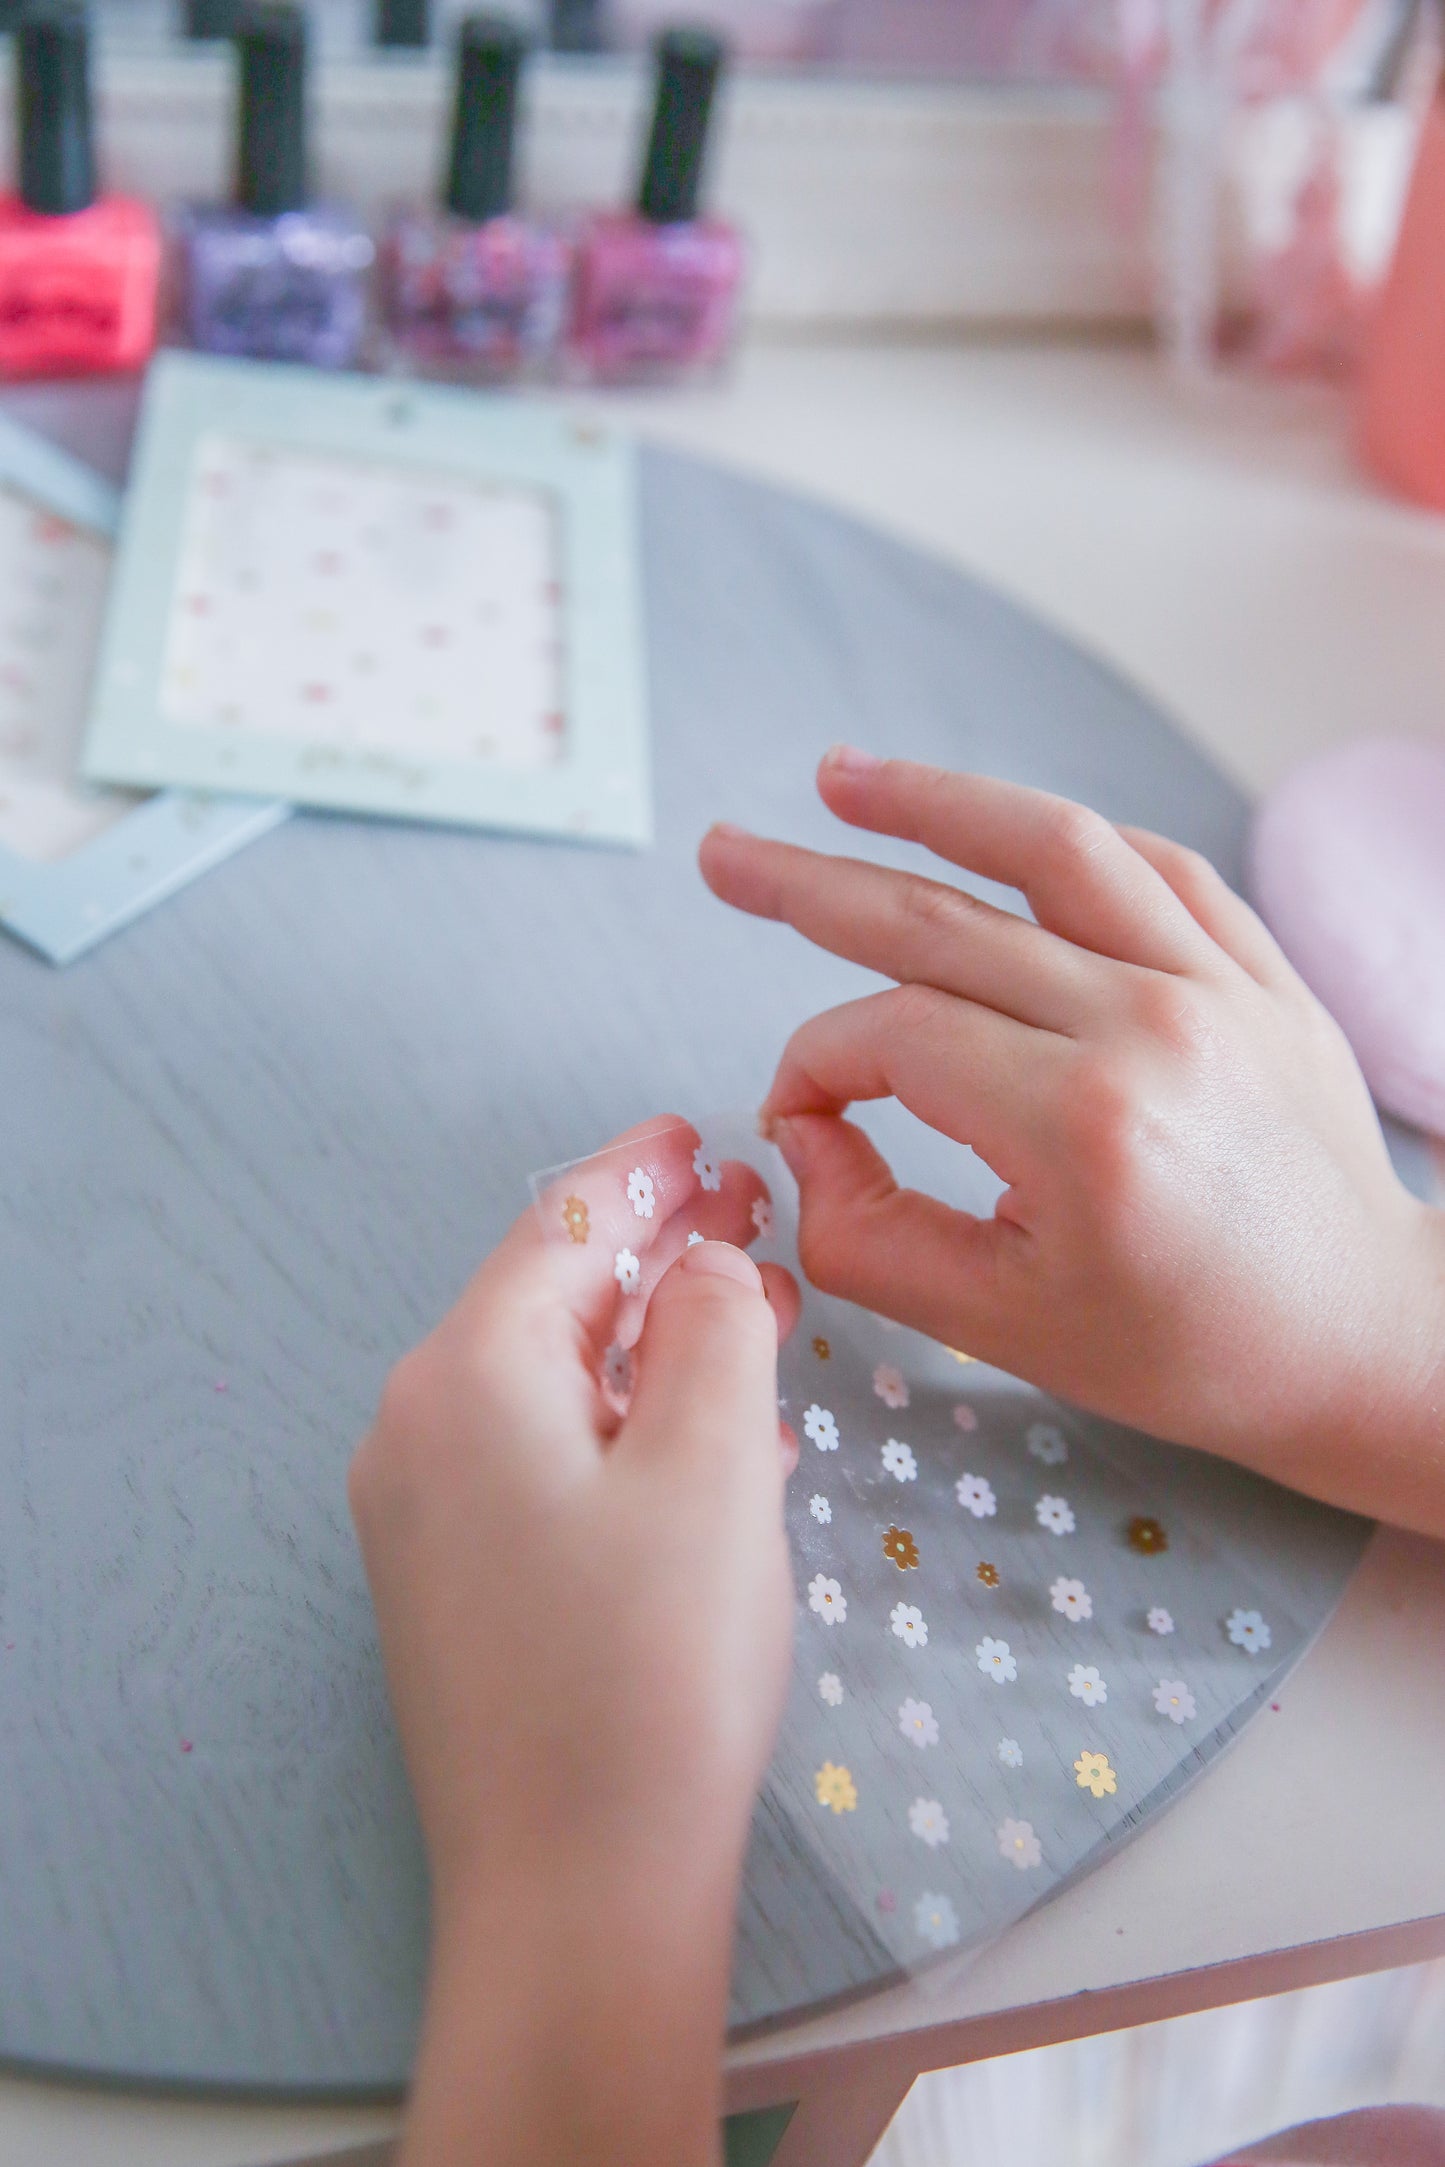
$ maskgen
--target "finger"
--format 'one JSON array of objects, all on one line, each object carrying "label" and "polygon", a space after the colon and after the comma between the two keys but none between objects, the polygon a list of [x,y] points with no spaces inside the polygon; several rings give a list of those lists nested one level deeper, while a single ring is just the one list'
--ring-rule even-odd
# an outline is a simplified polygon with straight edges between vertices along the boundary
[{"label": "finger", "polygon": [[765,1293],[774,1313],[779,1345],[785,1344],[795,1330],[801,1314],[801,1295],[794,1275],[783,1266],[770,1262],[762,1262],[759,1266]]},{"label": "finger", "polygon": [[819,790],[832,811],[850,824],[919,843],[951,862],[1023,892],[1039,924],[1081,946],[1123,961],[1165,970],[1184,969],[1201,958],[1202,934],[1170,888],[1104,817],[1066,798],[993,779],[895,760],[882,761],[839,747],[819,767]]},{"label": "finger", "polygon": [[626,1131],[597,1152],[538,1185],[535,1214],[515,1227],[478,1277],[485,1281],[493,1268],[509,1277],[519,1302],[530,1299],[534,1278],[544,1300],[548,1287],[571,1321],[599,1347],[608,1341],[621,1285],[632,1283],[632,1270],[622,1260],[633,1259],[638,1286],[648,1253],[699,1188],[693,1160],[700,1144],[696,1129],[676,1116]]},{"label": "finger", "polygon": [[1162,876],[1193,918],[1218,946],[1258,982],[1275,986],[1289,975],[1289,965],[1262,921],[1201,853],[1145,829],[1123,825],[1119,834]]},{"label": "finger", "polygon": [[739,1479],[762,1478],[780,1493],[782,1479],[777,1398],[777,1331],[757,1267],[738,1248],[707,1242],[687,1252],[657,1290],[648,1315],[635,1391],[618,1450],[637,1458],[665,1459],[713,1492],[731,1488]]},{"label": "finger", "polygon": [[766,1186],[754,1168],[742,1161],[727,1161],[715,1166],[708,1160],[708,1170],[717,1187],[697,1186],[652,1238],[639,1259],[636,1277],[628,1273],[618,1279],[619,1297],[611,1324],[618,1344],[630,1349],[639,1340],[652,1291],[686,1248],[701,1240],[720,1241],[742,1248],[749,1247],[759,1234],[755,1207],[769,1199]]},{"label": "finger", "polygon": [[973,1354],[997,1347],[999,1337],[998,1263],[1003,1245],[1026,1238],[1015,1228],[995,1219],[979,1220],[918,1192],[900,1189],[885,1159],[856,1125],[832,1116],[804,1115],[776,1124],[776,1141],[798,1184],[800,1200],[799,1255],[808,1279],[822,1291],[862,1305]]},{"label": "finger", "polygon": [[1099,962],[1069,940],[941,882],[860,861],[821,854],[723,827],[711,830],[700,849],[700,868],[718,898],[755,916],[789,924],[816,945],[900,982],[922,982],[979,1002],[1037,1026],[1068,1031],[1087,1011]]},{"label": "finger", "polygon": [[1034,1148],[1055,1127],[1055,1106],[1071,1049],[1069,1041],[929,988],[910,986],[864,997],[810,1019],[790,1038],[762,1110],[763,1124],[795,1113],[841,1113],[849,1104],[894,1096],[928,1126],[976,1150],[1005,1182],[1019,1179]]}]

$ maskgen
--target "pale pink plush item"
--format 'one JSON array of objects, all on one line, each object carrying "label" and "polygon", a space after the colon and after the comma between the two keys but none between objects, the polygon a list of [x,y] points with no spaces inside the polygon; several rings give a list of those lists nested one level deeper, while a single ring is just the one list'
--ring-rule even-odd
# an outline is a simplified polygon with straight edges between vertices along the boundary
[{"label": "pale pink plush item", "polygon": [[1308,763],[1279,786],[1258,814],[1253,837],[1251,875],[1254,902],[1289,958],[1345,1031],[1380,1106],[1436,1136],[1445,1135],[1445,750],[1421,742],[1360,740]]}]

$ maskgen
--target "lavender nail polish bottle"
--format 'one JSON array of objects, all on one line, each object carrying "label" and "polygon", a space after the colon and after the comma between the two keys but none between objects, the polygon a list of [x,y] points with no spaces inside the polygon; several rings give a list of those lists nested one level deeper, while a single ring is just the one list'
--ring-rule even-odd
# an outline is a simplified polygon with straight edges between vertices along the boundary
[{"label": "lavender nail polish bottle", "polygon": [[305,21],[300,8],[277,0],[247,9],[238,25],[239,101],[236,177],[233,206],[192,209],[184,220],[182,240],[186,312],[194,344],[213,353],[344,368],[356,359],[365,327],[366,280],[374,249],[365,228],[346,210],[308,204],[306,180]]},{"label": "lavender nail polish bottle", "polygon": [[522,32],[508,18],[476,13],[463,19],[458,38],[454,116],[443,201],[439,208],[405,214],[392,225],[382,251],[386,316],[395,345],[406,361],[438,373],[496,379],[535,369],[552,355],[564,326],[571,262],[571,245],[560,231],[517,217],[512,208],[512,163],[519,81],[526,45]]}]

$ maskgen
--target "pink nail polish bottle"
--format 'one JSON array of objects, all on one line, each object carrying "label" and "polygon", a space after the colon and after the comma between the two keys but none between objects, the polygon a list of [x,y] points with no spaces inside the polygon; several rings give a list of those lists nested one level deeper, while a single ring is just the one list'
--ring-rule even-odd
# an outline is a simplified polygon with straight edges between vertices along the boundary
[{"label": "pink nail polish bottle", "polygon": [[146,203],[126,197],[97,197],[92,143],[88,27],[81,7],[55,0],[27,11],[17,24],[15,61],[19,192],[0,196],[0,377],[82,374],[139,368],[153,347],[162,244],[158,220]]},{"label": "pink nail polish bottle", "polygon": [[1423,128],[1392,267],[1385,282],[1368,335],[1359,389],[1359,436],[1362,455],[1373,472],[1390,487],[1423,504],[1445,511],[1445,86],[1437,88]]},{"label": "pink nail polish bottle", "polygon": [[742,238],[726,221],[697,217],[709,118],[725,51],[722,41],[706,31],[675,29],[661,33],[655,48],[659,74],[636,212],[597,214],[587,222],[580,239],[570,345],[575,362],[592,378],[605,383],[665,379],[718,365],[730,343],[743,264]]}]

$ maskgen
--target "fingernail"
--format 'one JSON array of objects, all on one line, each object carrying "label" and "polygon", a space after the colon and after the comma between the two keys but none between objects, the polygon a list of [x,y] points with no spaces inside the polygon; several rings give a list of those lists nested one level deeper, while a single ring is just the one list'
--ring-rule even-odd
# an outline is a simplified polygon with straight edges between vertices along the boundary
[{"label": "fingernail", "polygon": [[794,1124],[785,1117],[774,1117],[770,1125],[769,1136],[795,1178],[799,1175],[803,1154],[800,1138]]},{"label": "fingernail", "polygon": [[873,771],[883,764],[882,760],[877,756],[855,747],[840,744],[832,747],[825,756],[824,764],[832,769],[846,773],[860,775]]},{"label": "fingernail", "polygon": [[750,839],[750,830],[729,822],[714,822],[708,831],[709,835],[729,840]]},{"label": "fingernail", "polygon": [[722,1241],[707,1241],[686,1249],[680,1262],[680,1268],[691,1273],[700,1273],[730,1279],[755,1291],[762,1291],[763,1282],[755,1264],[742,1250]]}]

